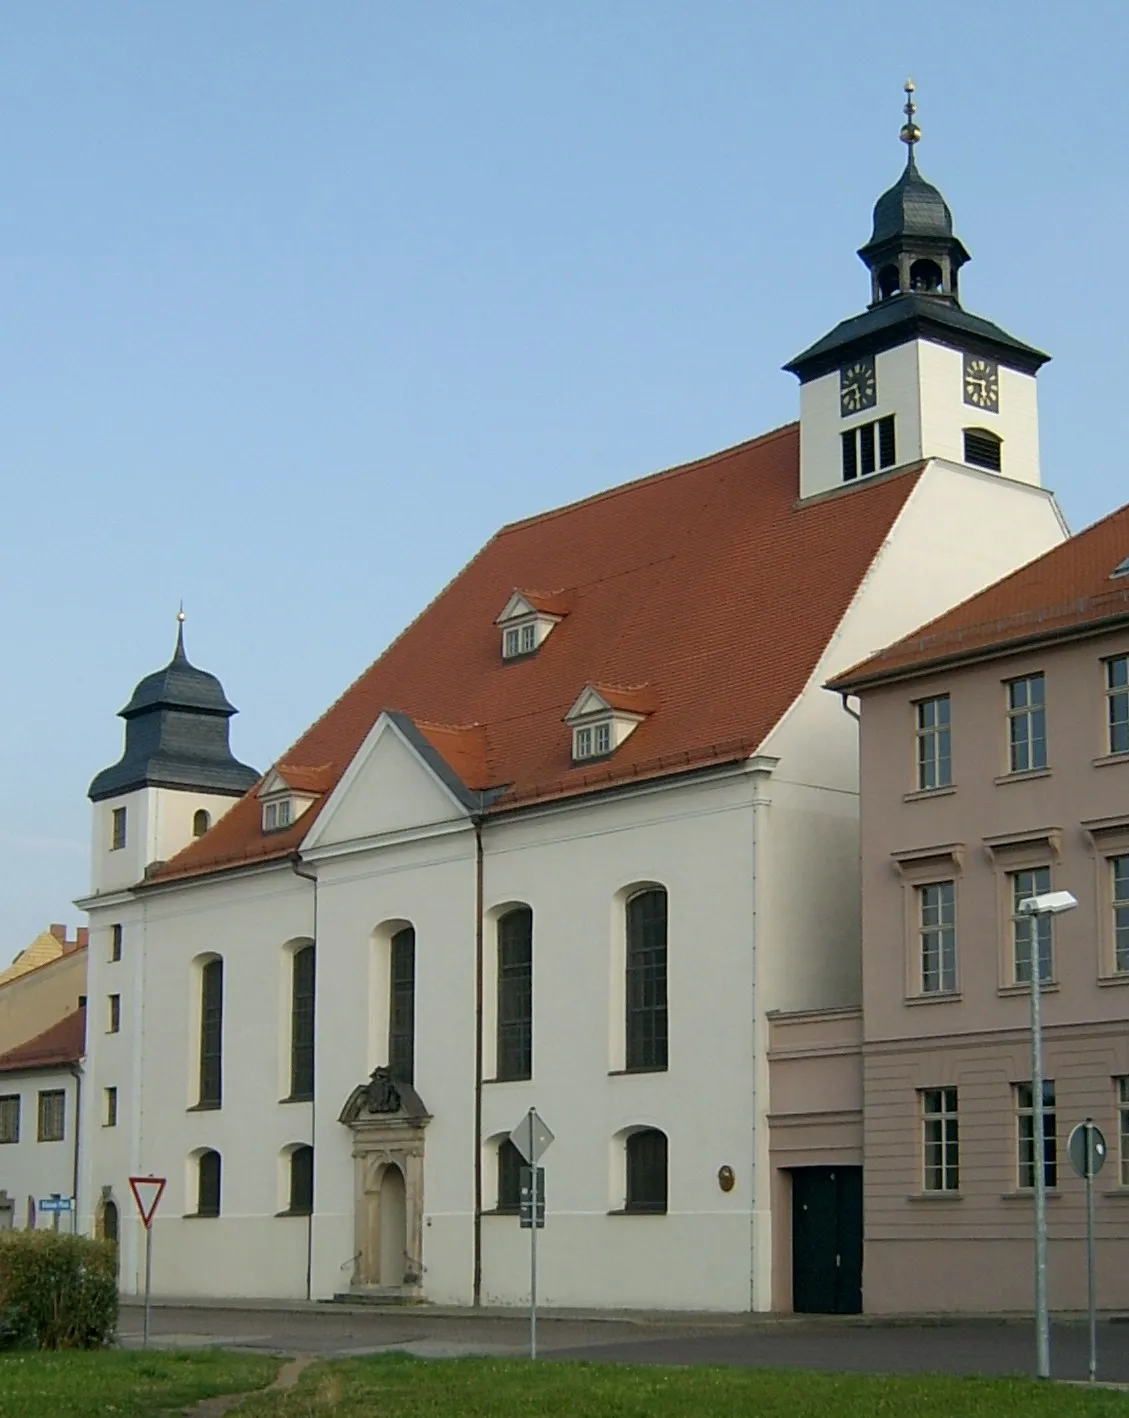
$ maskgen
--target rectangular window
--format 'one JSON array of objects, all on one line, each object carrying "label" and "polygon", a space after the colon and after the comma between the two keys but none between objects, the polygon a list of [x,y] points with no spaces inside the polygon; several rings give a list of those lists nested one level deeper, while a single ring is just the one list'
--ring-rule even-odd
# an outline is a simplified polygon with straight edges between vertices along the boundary
[{"label": "rectangular window", "polygon": [[7,1143],[18,1143],[20,1127],[20,1094],[0,1096],[0,1144]]},{"label": "rectangular window", "polygon": [[959,1191],[958,1092],[956,1088],[926,1089],[921,1093],[923,1122],[923,1188],[927,1191]]},{"label": "rectangular window", "polygon": [[414,1083],[415,965],[415,937],[413,928],[407,927],[392,937],[390,951],[390,1004],[389,1069],[394,1079],[409,1084]]},{"label": "rectangular window", "polygon": [[896,462],[896,437],[894,415],[890,415],[841,433],[842,467],[842,477],[845,482],[869,475],[878,470],[894,466]]},{"label": "rectangular window", "polygon": [[1114,968],[1117,973],[1129,973],[1129,855],[1111,858],[1110,865],[1112,896],[1114,949]]},{"label": "rectangular window", "polygon": [[45,1090],[38,1093],[38,1142],[63,1141],[65,1137],[65,1090]]},{"label": "rectangular window", "polygon": [[667,958],[667,896],[665,890],[659,888],[640,892],[627,902],[626,1021],[626,1068],[665,1070],[668,1065]]},{"label": "rectangular window", "polygon": [[951,752],[950,699],[947,694],[919,702],[915,705],[916,723],[917,790],[929,790],[951,785]]},{"label": "rectangular window", "polygon": [[1116,1080],[1117,1088],[1118,1117],[1119,1157],[1120,1168],[1119,1173],[1120,1186],[1129,1187],[1129,1077],[1121,1077]]},{"label": "rectangular window", "polygon": [[921,972],[921,989],[924,994],[956,991],[955,884],[952,880],[918,887],[919,927]]},{"label": "rectangular window", "polygon": [[108,998],[108,1015],[107,1032],[112,1033],[120,1032],[121,1020],[121,994],[110,994]]},{"label": "rectangular window", "polygon": [[508,627],[504,633],[503,655],[508,658],[517,656],[520,652],[520,632],[518,627]]},{"label": "rectangular window", "polygon": [[111,925],[110,962],[117,962],[122,959],[123,927],[119,922]]},{"label": "rectangular window", "polygon": [[[1035,1184],[1035,1132],[1032,1085],[1028,1082],[1015,1085],[1018,1128],[1018,1184],[1021,1189],[1033,1188]],[[1055,1086],[1053,1081],[1044,1081],[1043,1088],[1044,1119],[1043,1138],[1043,1164],[1045,1185],[1050,1188],[1057,1186],[1057,1142],[1055,1108]]]},{"label": "rectangular window", "polygon": [[1030,897],[1051,891],[1051,875],[1049,866],[1011,873],[1008,877],[1010,893],[1012,929],[1012,982],[1016,984],[1030,984],[1032,980],[1032,943],[1038,941],[1039,979],[1044,983],[1053,979],[1052,919],[1049,915],[1037,916],[1020,915],[1019,910],[1020,903]]},{"label": "rectangular window", "polygon": [[1129,753],[1129,656],[1120,656],[1106,661],[1106,691],[1108,710],[1108,753]]},{"label": "rectangular window", "polygon": [[307,1145],[298,1147],[290,1155],[290,1183],[289,1210],[291,1214],[309,1215],[313,1212],[314,1159],[313,1148]]},{"label": "rectangular window", "polygon": [[498,921],[497,934],[498,957],[497,1046],[496,1075],[498,1079],[529,1079],[532,1075],[532,911],[525,906],[510,911]]},{"label": "rectangular window", "polygon": [[593,757],[593,729],[589,726],[578,728],[574,731],[574,748],[573,753],[574,761]]},{"label": "rectangular window", "polygon": [[213,959],[205,964],[201,972],[201,1009],[199,1105],[203,1107],[220,1107],[222,1102],[223,968],[223,960]]},{"label": "rectangular window", "polygon": [[278,800],[264,804],[263,813],[263,831],[276,831],[284,829],[290,825],[292,818],[292,801],[288,798]]},{"label": "rectangular window", "polygon": [[1008,706],[1009,772],[1022,772],[1045,768],[1047,763],[1046,740],[1045,688],[1044,674],[1038,674],[1007,682]]},{"label": "rectangular window", "polygon": [[294,953],[292,967],[291,1074],[290,1096],[294,1099],[311,1099],[314,1092],[315,998],[316,981],[315,947],[311,944],[303,947]]},{"label": "rectangular window", "polygon": [[536,643],[536,628],[534,624],[530,623],[521,627],[521,653],[530,653],[535,649]]},{"label": "rectangular window", "polygon": [[217,1218],[220,1214],[221,1198],[221,1156],[215,1150],[206,1150],[198,1157],[198,1183],[197,1216]]},{"label": "rectangular window", "polygon": [[606,723],[595,725],[594,742],[594,751],[596,755],[603,755],[610,752],[610,725]]},{"label": "rectangular window", "polygon": [[127,819],[127,810],[124,806],[112,809],[111,851],[123,849],[126,845]]},{"label": "rectangular window", "polygon": [[118,1118],[118,1092],[116,1087],[108,1087],[103,1090],[104,1105],[103,1114],[103,1122],[105,1127],[116,1127]]}]

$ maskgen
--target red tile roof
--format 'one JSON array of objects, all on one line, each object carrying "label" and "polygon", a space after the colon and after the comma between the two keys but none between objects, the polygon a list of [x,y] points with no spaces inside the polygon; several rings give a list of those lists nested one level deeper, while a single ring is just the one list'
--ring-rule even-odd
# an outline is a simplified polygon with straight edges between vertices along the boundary
[{"label": "red tile roof", "polygon": [[[754,752],[804,687],[913,486],[916,468],[798,505],[799,439],[795,423],[745,444],[501,529],[417,619],[280,760],[289,782],[295,767],[331,764],[326,786],[339,778],[383,709],[407,714],[468,787],[501,790],[490,811],[738,759]],[[284,831],[264,835],[253,790],[200,839],[149,875],[157,882],[292,854],[310,829],[320,803]],[[571,764],[571,735],[561,721],[586,685],[621,687],[632,701],[654,709],[609,760],[583,767]],[[552,587],[570,612],[533,655],[505,663],[495,620],[516,586]]]},{"label": "red tile roof", "polygon": [[1006,653],[1047,640],[1090,633],[1129,622],[1129,575],[1113,576],[1114,569],[1129,558],[1129,508],[1128,504],[927,624],[836,677],[828,686],[836,690],[851,690],[954,663]]},{"label": "red tile roof", "polygon": [[0,1056],[0,1074],[54,1066],[63,1066],[80,1061],[85,1053],[85,1006],[81,1006],[46,1031]]}]

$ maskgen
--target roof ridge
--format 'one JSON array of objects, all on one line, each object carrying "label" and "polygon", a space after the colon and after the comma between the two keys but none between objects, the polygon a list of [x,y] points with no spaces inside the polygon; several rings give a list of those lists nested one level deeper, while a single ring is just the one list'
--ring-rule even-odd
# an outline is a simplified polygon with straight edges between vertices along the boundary
[{"label": "roof ridge", "polygon": [[494,534],[497,538],[514,531],[570,513],[584,507],[621,496],[646,483],[682,476],[706,465],[734,457],[754,447],[779,438],[794,428],[798,428],[798,420],[791,421],[736,445],[721,449],[685,463],[658,470],[565,504],[505,524]]}]

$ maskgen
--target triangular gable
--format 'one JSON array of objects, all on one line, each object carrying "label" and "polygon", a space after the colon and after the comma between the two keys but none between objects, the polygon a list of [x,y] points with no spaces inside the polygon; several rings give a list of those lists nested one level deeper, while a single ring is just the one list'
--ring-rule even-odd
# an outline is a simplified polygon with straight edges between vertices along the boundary
[{"label": "triangular gable", "polygon": [[591,715],[610,712],[611,706],[593,686],[589,685],[585,687],[564,718],[564,722],[571,724],[575,720]]},{"label": "triangular gable", "polygon": [[291,786],[276,769],[272,768],[265,775],[257,790],[257,796],[263,798],[290,791]]},{"label": "triangular gable", "polygon": [[535,608],[520,591],[515,590],[511,595],[502,611],[496,619],[495,624],[500,625],[508,621],[536,614]]},{"label": "triangular gable", "polygon": [[300,847],[303,852],[466,820],[477,806],[482,795],[469,792],[407,716],[383,710],[327,801]]}]

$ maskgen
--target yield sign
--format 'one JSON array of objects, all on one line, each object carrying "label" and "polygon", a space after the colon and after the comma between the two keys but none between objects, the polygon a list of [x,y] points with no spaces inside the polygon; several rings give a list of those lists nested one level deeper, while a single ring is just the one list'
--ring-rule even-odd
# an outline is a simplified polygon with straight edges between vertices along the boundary
[{"label": "yield sign", "polygon": [[554,1135],[541,1117],[531,1108],[511,1133],[509,1138],[521,1155],[530,1166],[535,1166],[554,1140]]},{"label": "yield sign", "polygon": [[145,1228],[149,1229],[158,1204],[165,1188],[167,1179],[150,1175],[145,1177],[130,1176],[129,1185]]}]

